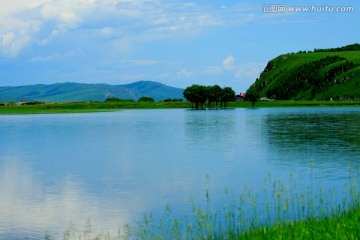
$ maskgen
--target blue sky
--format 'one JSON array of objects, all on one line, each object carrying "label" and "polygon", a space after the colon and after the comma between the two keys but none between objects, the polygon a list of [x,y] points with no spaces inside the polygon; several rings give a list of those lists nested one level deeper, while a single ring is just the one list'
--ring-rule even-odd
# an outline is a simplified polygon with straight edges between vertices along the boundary
[{"label": "blue sky", "polygon": [[[0,0],[0,86],[12,86],[66,82],[124,84],[142,80],[152,80],[172,86],[184,88],[193,84],[230,86],[237,92],[244,92],[257,78],[269,60],[284,53],[323,48],[337,47],[360,42],[360,32],[358,28],[360,21],[360,1],[321,0],[315,1],[286,1],[284,10],[270,11],[271,6],[279,7],[279,1],[270,0],[256,1],[212,0],[214,1],[145,0]],[[315,10],[311,12],[292,12],[288,9],[293,6],[336,7],[354,7],[352,12],[332,12],[325,10]]]}]

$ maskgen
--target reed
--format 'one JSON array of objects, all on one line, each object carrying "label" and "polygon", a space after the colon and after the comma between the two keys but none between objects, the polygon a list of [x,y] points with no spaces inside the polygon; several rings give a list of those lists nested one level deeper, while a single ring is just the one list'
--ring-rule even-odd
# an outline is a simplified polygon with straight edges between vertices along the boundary
[{"label": "reed", "polygon": [[[256,193],[247,188],[236,198],[225,189],[222,207],[214,207],[207,199],[204,207],[192,205],[191,213],[182,218],[175,218],[171,216],[171,211],[166,210],[164,214],[157,219],[152,215],[139,223],[131,229],[129,238],[134,239],[286,239],[291,238],[301,239],[305,238],[312,239],[323,239],[323,236],[328,236],[332,239],[352,238],[354,236],[358,236],[360,224],[359,191],[358,177],[351,176],[349,185],[344,186],[340,203],[335,201],[339,198],[339,194],[334,190],[329,189],[325,190],[320,186],[316,190],[309,188],[302,192],[297,193],[295,179],[288,187],[270,175],[264,182],[264,189],[262,193]],[[206,191],[206,199],[210,198]]]},{"label": "reed", "polygon": [[310,186],[299,192],[300,186],[291,175],[288,186],[269,174],[265,180],[262,192],[255,192],[245,185],[242,192],[237,195],[231,193],[225,188],[221,204],[212,204],[212,194],[207,190],[204,195],[204,204],[196,205],[193,201],[188,212],[180,216],[167,204],[163,213],[159,215],[152,213],[145,214],[141,220],[134,224],[129,224],[120,228],[116,237],[105,233],[95,234],[91,232],[91,226],[90,221],[82,233],[74,234],[75,229],[70,228],[64,234],[64,239],[346,239],[357,239],[360,235],[360,171],[353,171],[349,167],[349,180],[340,192],[333,189],[325,189],[319,184],[317,188]]}]

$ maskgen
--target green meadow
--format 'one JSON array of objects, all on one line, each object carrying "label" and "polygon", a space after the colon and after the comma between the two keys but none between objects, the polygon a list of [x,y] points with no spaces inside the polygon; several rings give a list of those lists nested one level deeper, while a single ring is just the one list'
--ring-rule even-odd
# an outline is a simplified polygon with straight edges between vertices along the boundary
[{"label": "green meadow", "polygon": [[17,105],[14,103],[9,103],[5,106],[0,106],[0,114],[36,114],[59,113],[76,113],[99,112],[106,112],[119,110],[124,109],[142,109],[183,108],[191,107],[190,103],[184,102],[139,102],[129,101],[123,100],[125,101],[109,102],[73,102],[51,103],[43,103],[31,105]]}]

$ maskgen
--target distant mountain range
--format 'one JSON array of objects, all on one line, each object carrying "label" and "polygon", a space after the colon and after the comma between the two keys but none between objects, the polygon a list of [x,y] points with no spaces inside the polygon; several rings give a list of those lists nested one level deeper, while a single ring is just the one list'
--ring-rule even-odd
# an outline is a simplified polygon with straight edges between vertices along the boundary
[{"label": "distant mountain range", "polygon": [[44,84],[39,84],[26,86],[8,87],[0,87],[0,102],[7,102],[32,101],[58,102],[81,101],[103,101],[111,97],[115,97],[121,99],[125,99],[138,100],[139,98],[144,96],[153,98],[157,101],[170,98],[175,99],[183,98],[183,93],[184,89],[172,87],[157,82],[147,81],[141,81],[123,85],[95,84],[73,83],[59,83],[46,85]]}]

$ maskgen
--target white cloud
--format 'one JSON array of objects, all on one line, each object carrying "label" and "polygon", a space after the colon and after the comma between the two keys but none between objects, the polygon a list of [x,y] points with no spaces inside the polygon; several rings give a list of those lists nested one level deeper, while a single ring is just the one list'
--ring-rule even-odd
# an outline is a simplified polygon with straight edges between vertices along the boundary
[{"label": "white cloud", "polygon": [[[56,38],[62,35],[66,35],[68,31],[81,31],[85,28],[95,30],[103,36],[111,36],[116,38],[126,45],[131,45],[135,38],[138,42],[168,38],[177,38],[181,36],[197,36],[204,29],[212,27],[223,27],[234,26],[234,18],[238,23],[250,15],[239,11],[236,7],[224,9],[210,5],[203,5],[195,3],[177,1],[167,4],[158,0],[145,1],[141,0],[60,0],[13,0],[1,7],[0,12],[0,55],[15,56],[25,48],[33,44],[48,45]],[[89,35],[89,41],[93,40],[94,35]]]},{"label": "white cloud", "polygon": [[222,74],[227,73],[229,73],[233,75],[235,79],[248,82],[249,84],[255,80],[257,78],[258,78],[263,69],[265,65],[265,63],[253,62],[249,62],[238,64],[236,62],[234,57],[230,55],[223,60],[221,65],[213,66],[209,66],[202,68],[201,74],[206,75],[213,75],[213,76]]},{"label": "white cloud", "polygon": [[49,20],[55,21],[57,24],[63,28],[76,28],[95,10],[96,4],[95,0],[78,0],[74,1],[62,0],[55,1],[44,3],[41,7],[40,13],[43,18],[48,21]]},{"label": "white cloud", "polygon": [[260,74],[264,68],[265,64],[264,63],[252,62],[248,62],[250,63],[245,63],[238,66],[236,68],[234,73],[237,79],[252,79],[253,81],[260,76]]},{"label": "white cloud", "polygon": [[35,8],[46,2],[48,2],[48,0],[14,0],[10,1],[7,1],[6,4],[2,4],[1,8],[0,9],[0,15],[3,16],[8,16],[16,12],[23,11],[23,10]]},{"label": "white cloud", "polygon": [[16,56],[24,47],[28,46],[31,42],[31,38],[30,33],[25,30],[21,30],[14,32],[11,31],[0,34],[0,54],[3,54],[12,57]]},{"label": "white cloud", "polygon": [[24,48],[28,46],[32,43],[32,36],[37,32],[38,32],[41,26],[41,22],[37,19],[25,19],[21,16],[16,15],[14,11],[18,11],[20,9],[25,9],[23,4],[17,4],[12,3],[5,7],[0,10],[0,55],[6,55],[4,56],[14,57]]},{"label": "white cloud", "polygon": [[114,34],[114,29],[110,27],[105,27],[100,30],[100,31],[102,35],[106,36],[110,36]]},{"label": "white cloud", "polygon": [[41,45],[46,45],[50,43],[61,33],[60,31],[55,29],[55,31],[54,29],[46,39],[38,40],[38,43]]},{"label": "white cloud", "polygon": [[[94,8],[94,1],[90,0],[80,0],[76,1],[60,0],[27,0],[15,0],[8,3],[1,7],[0,14],[0,54],[5,56],[14,57],[20,53],[25,48],[33,44],[47,44],[60,34],[59,32],[78,27],[83,20]],[[50,21],[53,26],[47,34],[45,32],[46,37],[41,40],[37,40],[37,35],[46,28],[45,27]]]},{"label": "white cloud", "polygon": [[193,72],[183,69],[177,73],[177,76],[183,78],[193,78],[195,75]]},{"label": "white cloud", "polygon": [[222,62],[224,70],[231,71],[233,71],[235,67],[235,58],[233,56],[229,56],[225,58]]}]

